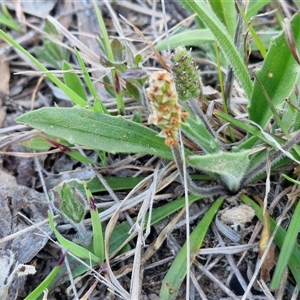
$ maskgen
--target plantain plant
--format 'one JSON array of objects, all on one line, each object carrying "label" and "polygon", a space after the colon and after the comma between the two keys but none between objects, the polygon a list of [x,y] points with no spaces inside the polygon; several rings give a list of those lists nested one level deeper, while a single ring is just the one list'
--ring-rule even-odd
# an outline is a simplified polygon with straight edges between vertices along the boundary
[{"label": "plantain plant", "polygon": [[[106,81],[106,90],[117,99],[119,114],[126,113],[122,97],[129,95],[140,103],[148,114],[148,122],[155,125],[155,129],[120,115],[116,116],[110,114],[95,93],[92,82],[86,71],[80,51],[75,51],[90,93],[93,97],[94,102],[89,102],[86,91],[83,84],[76,84],[76,90],[73,86],[74,81],[81,83],[81,79],[74,74],[72,78],[65,77],[63,82],[50,73],[46,73],[47,77],[71,98],[74,107],[66,108],[56,107],[44,108],[26,113],[16,119],[16,123],[22,123],[41,132],[40,136],[47,140],[55,138],[59,144],[65,146],[65,153],[84,163],[89,163],[75,150],[70,151],[73,145],[80,145],[101,153],[136,153],[157,156],[164,159],[175,161],[182,184],[186,180],[191,202],[203,197],[220,196],[207,215],[191,235],[191,264],[202,244],[203,236],[198,239],[202,227],[207,228],[221,205],[225,195],[232,195],[248,188],[250,184],[266,178],[269,164],[273,172],[283,167],[289,172],[300,159],[300,150],[298,144],[300,140],[299,101],[295,90],[299,87],[299,69],[296,49],[300,50],[300,14],[296,13],[284,26],[269,44],[266,53],[261,50],[264,60],[260,68],[250,73],[245,63],[246,59],[240,48],[243,23],[249,20],[261,7],[263,1],[251,4],[246,12],[245,6],[237,4],[237,10],[233,1],[226,1],[226,7],[222,1],[179,1],[191,12],[196,14],[200,28],[194,31],[193,37],[188,39],[182,34],[174,35],[170,41],[171,45],[185,44],[176,47],[170,58],[171,63],[168,69],[149,74],[149,87],[145,90],[145,83],[149,73],[141,66],[141,57],[132,53],[129,47],[118,40],[109,41],[106,33],[100,39],[101,49],[105,52],[100,59],[101,65],[113,71]],[[225,57],[216,63],[226,62],[222,67],[228,67],[228,74],[233,73],[234,77],[228,75],[223,84],[223,75],[219,71],[219,76],[224,106],[214,114],[219,123],[226,122],[228,129],[225,139],[221,137],[203,109],[207,101],[192,53],[184,46],[199,45],[204,33],[207,41]],[[182,281],[186,275],[186,270],[181,268],[188,251],[185,245],[178,254],[163,283],[161,290],[161,299],[174,299]],[[247,101],[247,117],[241,120],[235,117],[234,111],[235,105],[232,95],[232,85],[235,78]],[[291,260],[278,261],[278,265],[281,270],[288,264],[296,282],[300,287],[300,277],[293,265],[300,263],[300,252],[294,239],[293,246],[289,251]],[[45,67],[4,32],[0,31],[2,37],[34,62],[42,71],[47,72]],[[210,183],[193,181],[192,174],[185,174],[184,162],[190,169],[195,168],[208,175]],[[180,152],[180,132],[191,141],[196,149],[201,149],[201,155],[187,148]],[[282,227],[275,236],[275,241],[280,248],[284,246],[286,234]],[[265,222],[267,218],[257,206],[243,194],[241,200],[251,204],[260,218]],[[91,255],[95,262],[105,260],[102,249],[84,255]],[[239,130],[244,133],[244,139],[231,146],[229,142],[235,142],[232,130]],[[165,207],[163,216],[165,217],[184,205],[183,199],[172,211]],[[65,186],[59,192],[55,191],[55,199],[66,191],[70,193],[76,189]],[[272,286],[277,288],[282,271],[277,271]],[[49,215],[50,224],[59,241],[60,237],[53,224],[53,216]],[[109,241],[120,245],[129,236],[125,234],[121,239]],[[259,38],[255,36],[256,49],[263,49]],[[151,225],[161,219],[155,213],[152,216]],[[71,67],[64,61],[63,69],[67,71]],[[98,13],[103,33],[104,27]],[[162,42],[158,49],[166,47]],[[98,241],[104,238],[98,235]]]}]

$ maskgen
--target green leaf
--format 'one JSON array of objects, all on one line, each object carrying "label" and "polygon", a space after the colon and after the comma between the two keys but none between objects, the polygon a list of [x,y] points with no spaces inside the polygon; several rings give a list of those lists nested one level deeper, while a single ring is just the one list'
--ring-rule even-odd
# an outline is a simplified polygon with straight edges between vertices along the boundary
[{"label": "green leaf", "polygon": [[220,151],[220,146],[217,139],[212,136],[208,131],[203,123],[198,116],[195,120],[191,118],[188,118],[181,124],[181,128],[184,133],[187,137],[193,141],[207,153],[215,153]]},{"label": "green leaf", "polygon": [[134,58],[135,65],[137,68],[142,61],[143,57],[141,54],[137,54]]},{"label": "green leaf", "polygon": [[100,218],[98,214],[98,211],[95,204],[95,200],[91,192],[88,188],[86,183],[84,181],[84,187],[86,195],[87,200],[88,199],[90,207],[91,217],[92,221],[93,237],[93,247],[95,255],[101,259],[99,260],[103,263],[105,258],[104,243],[104,241],[102,227]]},{"label": "green leaf", "polygon": [[[300,286],[300,274],[299,270],[300,262],[300,247],[299,243],[295,243],[293,247],[293,249],[290,256],[288,264],[298,286]],[[246,195],[241,195],[240,199],[246,204],[250,205],[255,211],[256,215],[260,220],[262,223],[263,221],[263,213],[261,207]],[[287,232],[280,226],[277,231],[275,237],[275,241],[278,247],[281,249],[283,248],[284,242]],[[276,226],[276,222],[271,218],[270,219],[270,230],[273,232]],[[298,221],[299,223],[299,218]]]},{"label": "green leaf", "polygon": [[58,186],[54,187],[52,191],[56,197],[52,200],[55,206],[60,212],[68,221],[70,220],[76,223],[81,223],[82,220],[85,214],[85,209],[86,201],[83,196],[83,195],[78,189],[67,182],[64,182]]},{"label": "green leaf", "polygon": [[227,29],[232,38],[233,38],[235,33],[236,27],[236,18],[235,1],[233,0],[209,0],[209,3],[215,13],[219,19],[220,19]]},{"label": "green leaf", "polygon": [[142,94],[141,96],[142,91],[132,82],[130,81],[126,81],[126,89],[130,96],[134,98],[135,100],[140,101],[142,100]]},{"label": "green leaf", "polygon": [[[112,190],[117,191],[126,190],[130,190],[135,187],[138,183],[144,179],[143,177],[113,177],[107,176],[109,177],[104,177],[105,180],[112,189]],[[98,177],[95,176],[95,177],[91,179],[87,182],[87,186],[89,190],[93,193],[102,192],[106,191],[106,189],[100,181]],[[77,188],[82,192],[85,192],[84,187],[82,183],[78,182],[78,180],[73,180],[68,182]]]},{"label": "green leaf", "polygon": [[298,92],[300,88],[300,76],[298,75],[297,81],[295,86],[287,102],[285,103],[283,108],[284,114],[282,114],[282,120],[284,124],[285,124],[287,128],[290,128],[291,132],[300,129],[300,112],[299,114],[300,108],[300,100]]},{"label": "green leaf", "polygon": [[[172,264],[163,280],[160,292],[160,299],[165,300],[170,300],[175,299],[179,290],[181,284],[183,280],[186,275],[186,271],[188,266],[186,266],[187,258],[187,248],[186,243],[184,245],[177,254]],[[193,261],[198,253],[204,239],[207,231],[216,213],[219,209],[223,202],[224,198],[218,198],[213,204],[193,231],[190,236],[190,245],[191,265]]]},{"label": "green leaf", "polygon": [[58,45],[53,42],[48,40],[49,39],[43,39],[44,43],[42,49],[46,54],[46,55],[50,56],[53,60],[60,62],[63,61],[62,56],[62,54]]},{"label": "green leaf", "polygon": [[249,158],[250,150],[236,153],[227,153],[221,152],[216,154],[206,155],[193,155],[187,157],[187,162],[189,165],[199,169],[205,172],[208,172],[220,175],[222,180],[231,191],[237,191],[240,186],[242,180],[249,167]]},{"label": "green leaf", "polygon": [[38,151],[45,151],[50,150],[48,149],[52,147],[52,144],[43,138],[39,136],[37,136],[22,142],[22,145],[27,148],[30,149]]},{"label": "green leaf", "polygon": [[240,83],[244,90],[246,94],[247,98],[250,98],[252,91],[252,83],[247,69],[240,55],[236,49],[232,37],[228,33],[225,27],[215,14],[209,7],[205,0],[201,0],[197,1],[186,1],[186,2],[202,20],[215,36],[217,41],[228,61],[232,67],[235,73],[237,79]]},{"label": "green leaf", "polygon": [[93,83],[87,69],[81,56],[78,50],[75,47],[75,53],[80,66],[86,83],[89,90],[94,99],[94,111],[102,113],[102,112],[107,113],[109,112],[107,110],[100,99]]},{"label": "green leaf", "polygon": [[94,164],[94,162],[87,157],[81,154],[79,151],[76,150],[72,150],[65,153],[74,159],[80,162],[87,164]]},{"label": "green leaf", "polygon": [[61,235],[56,229],[54,223],[52,213],[48,212],[49,223],[49,227],[51,228],[60,244],[66,249],[69,249],[70,252],[76,256],[80,258],[86,259],[90,259],[95,262],[100,262],[100,258],[97,257],[92,253],[85,248],[74,243],[68,240]]},{"label": "green leaf", "polygon": [[254,15],[258,13],[262,8],[271,2],[271,0],[251,0],[248,7],[247,14],[246,14],[248,18],[250,18]]},{"label": "green leaf", "polygon": [[299,199],[296,208],[294,212],[283,243],[278,260],[277,262],[275,271],[272,279],[271,286],[270,288],[273,290],[278,289],[279,286],[286,267],[287,266],[292,252],[296,243],[298,234],[300,229],[300,202]]},{"label": "green leaf", "polygon": [[[271,44],[265,60],[261,69],[256,74],[258,79],[261,83],[272,102],[273,105],[277,110],[283,102],[290,94],[294,87],[298,74],[298,69],[299,67],[292,54],[288,46],[283,32],[275,38]],[[272,111],[268,105],[258,82],[255,79],[252,95],[250,99],[250,104],[248,109],[249,113],[249,119],[260,125],[263,129],[266,126],[268,121],[272,115]],[[291,19],[291,25],[297,49],[300,49],[300,12]]]},{"label": "green leaf", "polygon": [[[195,30],[186,30],[180,33],[170,36],[169,41],[171,49],[175,48],[181,45],[188,46],[196,46],[200,47],[202,46],[204,41],[213,41],[215,40],[214,36],[209,29],[197,29]],[[166,40],[165,40],[161,42],[156,46],[156,49],[160,51],[162,50],[166,50],[168,46],[168,44]]]},{"label": "green leaf", "polygon": [[5,5],[2,5],[2,10],[3,10],[5,14],[0,14],[0,24],[7,27],[12,28],[10,29],[14,30],[18,32],[21,32],[22,30],[21,28],[11,15],[9,13]]},{"label": "green leaf", "polygon": [[87,101],[87,95],[84,87],[81,80],[77,74],[73,72],[75,71],[74,70],[70,65],[70,64],[65,61],[63,63],[62,69],[63,67],[63,71],[67,71],[68,72],[64,72],[64,78],[65,84],[84,100]]},{"label": "green leaf", "polygon": [[103,77],[103,81],[105,84],[105,88],[106,92],[114,98],[115,96],[116,98],[116,94],[115,91],[113,87],[113,85],[110,78],[108,78],[110,77],[106,75]]},{"label": "green leaf", "polygon": [[61,61],[58,61],[50,55],[41,47],[35,47],[34,50],[34,52],[37,58],[41,61],[45,62],[49,64],[53,67],[57,69],[60,69],[61,67]]},{"label": "green leaf", "polygon": [[117,117],[104,114],[100,114],[86,109],[76,107],[70,108],[63,108],[56,107],[52,108],[43,108],[25,114],[17,118],[15,122],[25,124],[52,136],[62,138],[72,144],[76,144],[95,149],[106,151],[110,153],[139,153],[155,155],[170,159],[173,157],[170,149],[164,144],[164,140],[157,136],[157,132],[137,123],[127,120],[120,116]]},{"label": "green leaf", "polygon": [[55,278],[58,273],[62,268],[62,263],[64,262],[65,256],[67,254],[63,254],[63,255],[60,259],[57,266],[56,265],[53,269],[41,283],[24,299],[27,300],[34,300],[39,298],[42,294],[44,290],[46,290],[49,285]]},{"label": "green leaf", "polygon": [[73,103],[84,107],[86,106],[86,101],[79,96],[77,94],[61,81],[46,68],[36,59],[27,51],[12,38],[4,32],[5,31],[0,30],[0,36],[23,54],[33,62],[41,71],[45,72],[45,76],[49,79],[55,84],[70,98]]},{"label": "green leaf", "polygon": [[124,62],[123,51],[123,47],[119,40],[115,39],[111,42],[111,47],[114,59],[114,62],[118,63],[122,63]]}]

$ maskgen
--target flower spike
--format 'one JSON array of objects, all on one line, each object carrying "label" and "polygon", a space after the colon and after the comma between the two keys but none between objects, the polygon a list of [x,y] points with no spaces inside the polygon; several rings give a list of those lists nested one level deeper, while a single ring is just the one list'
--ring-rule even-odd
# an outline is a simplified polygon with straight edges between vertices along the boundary
[{"label": "flower spike", "polygon": [[180,106],[178,102],[178,96],[176,90],[174,81],[170,73],[166,71],[162,70],[151,74],[149,81],[149,88],[147,88],[147,94],[149,98],[152,109],[152,112],[149,117],[148,122],[154,124],[162,129],[158,136],[165,138],[165,144],[170,147],[178,145],[178,132],[180,125],[188,115],[186,112],[182,112]]},{"label": "flower spike", "polygon": [[197,72],[197,67],[193,58],[190,51],[186,50],[185,46],[180,46],[175,49],[174,53],[169,57],[172,63],[171,67],[178,94],[180,100],[184,101],[193,98],[198,98],[200,94],[201,90],[201,84],[199,76]]}]

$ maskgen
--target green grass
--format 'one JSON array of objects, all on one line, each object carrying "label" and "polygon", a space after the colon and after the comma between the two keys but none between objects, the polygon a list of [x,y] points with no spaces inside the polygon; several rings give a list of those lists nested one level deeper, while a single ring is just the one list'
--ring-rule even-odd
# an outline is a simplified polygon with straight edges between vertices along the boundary
[{"label": "green grass", "polygon": [[[140,286],[139,275],[146,259],[154,256],[165,241],[169,242],[168,232],[163,232],[151,241],[150,228],[161,221],[168,222],[168,218],[178,211],[189,219],[189,204],[205,200],[207,212],[191,223],[192,230],[187,223],[184,239],[170,264],[163,270],[164,277],[160,283],[160,299],[174,299],[186,288],[186,299],[189,295],[189,288],[198,260],[198,252],[215,230],[214,220],[223,208],[246,203],[253,209],[260,222],[265,224],[260,243],[271,244],[272,238],[280,252],[275,271],[270,277],[271,289],[276,291],[283,283],[281,279],[286,268],[292,273],[288,285],[299,286],[299,247],[297,243],[299,208],[298,198],[291,194],[294,204],[289,208],[290,220],[284,229],[278,222],[286,206],[281,199],[273,210],[278,214],[270,217],[263,209],[269,209],[272,204],[269,199],[272,179],[280,190],[299,184],[297,172],[293,173],[294,163],[299,164],[300,123],[299,118],[299,69],[292,46],[300,50],[300,13],[295,13],[284,30],[276,23],[276,33],[268,44],[260,39],[261,23],[248,25],[250,33],[263,58],[253,74],[249,70],[247,53],[235,40],[235,30],[243,30],[236,21],[239,13],[245,23],[254,18],[258,11],[268,5],[270,1],[250,1],[247,11],[236,11],[234,1],[179,1],[196,16],[198,28],[185,30],[160,43],[156,49],[175,48],[179,45],[204,47],[218,72],[219,96],[223,99],[230,86],[234,87],[227,106],[216,105],[212,116],[208,117],[206,108],[213,98],[203,92],[205,86],[198,77],[197,83],[183,80],[186,73],[184,64],[172,65],[177,88],[199,88],[199,99],[176,99],[165,89],[173,84],[157,80],[151,81],[158,96],[149,100],[146,85],[149,70],[139,54],[135,53],[129,42],[120,37],[111,38],[99,7],[94,7],[100,30],[99,37],[100,63],[107,76],[100,81],[106,93],[98,94],[83,49],[65,49],[44,37],[44,43],[33,54],[16,42],[7,31],[0,30],[0,36],[34,64],[45,76],[70,98],[70,107],[46,107],[21,114],[15,121],[36,130],[36,136],[25,145],[37,151],[56,147],[80,165],[94,169],[97,177],[84,180],[63,181],[49,193],[55,196],[49,205],[80,237],[72,239],[64,237],[54,222],[53,214],[48,212],[49,224],[63,252],[72,254],[71,262],[76,265],[70,275],[75,278],[89,271],[80,261],[89,262],[90,267],[104,266],[112,284],[111,289],[127,297],[138,298],[144,283]],[[46,287],[51,290],[70,279],[64,275],[66,267],[60,262],[26,299],[39,299]],[[120,257],[131,249],[135,258],[121,261],[133,264],[130,270],[131,289],[124,289],[116,275]],[[263,203],[256,204],[251,195],[253,184],[261,187]],[[61,33],[49,18],[45,31],[58,37]],[[179,179],[185,190],[183,198],[172,193]],[[97,196],[102,197],[104,193],[110,197],[108,208],[100,201],[97,209]],[[170,133],[178,125],[180,133],[170,144]],[[14,30],[18,29],[6,13],[7,26]],[[50,71],[60,67],[64,75],[60,78]],[[249,105],[236,105],[236,98],[246,99]],[[206,174],[206,179],[192,180],[197,173]],[[231,80],[223,72],[231,68],[234,76]],[[177,82],[174,68],[178,68],[182,75]],[[132,170],[141,169],[141,175],[135,178]],[[223,200],[237,194],[232,204]],[[135,101],[134,108],[126,102],[127,97]],[[294,45],[287,41],[287,31],[292,38]],[[144,121],[149,118],[156,126],[150,126]],[[269,271],[262,265],[260,275]],[[108,106],[105,100],[108,96],[113,99]],[[82,242],[86,233],[93,237]],[[216,236],[214,243],[225,242]],[[181,136],[189,138],[183,145]],[[144,253],[143,242],[149,246]],[[175,123],[175,113],[181,117]],[[87,155],[91,152],[95,154],[94,159]],[[226,289],[221,285],[220,289],[226,294]],[[277,13],[276,17],[279,21],[282,16]]]}]

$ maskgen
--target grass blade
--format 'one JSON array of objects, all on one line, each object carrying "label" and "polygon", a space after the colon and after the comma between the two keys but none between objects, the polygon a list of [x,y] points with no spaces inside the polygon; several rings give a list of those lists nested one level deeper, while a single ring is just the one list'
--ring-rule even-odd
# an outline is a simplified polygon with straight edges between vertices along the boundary
[{"label": "grass blade", "polygon": [[[296,208],[294,212],[285,237],[284,240],[283,244],[277,263],[276,267],[271,284],[271,289],[276,289],[279,287],[283,274],[288,263],[292,252],[296,243],[297,238],[299,230],[300,230],[300,201],[297,202]],[[296,183],[300,186],[300,181],[296,181],[291,178],[287,176],[285,176],[288,180],[292,179],[292,182]]]},{"label": "grass blade", "polygon": [[168,42],[170,43],[170,48],[173,49],[177,47],[182,45],[187,46],[196,46],[200,47],[203,46],[203,42],[208,41],[213,42],[215,39],[213,35],[209,29],[196,29],[194,30],[186,30],[182,32],[170,36],[169,41],[163,40],[165,41],[160,42],[155,48],[160,51],[162,50],[166,50],[168,46]]},{"label": "grass blade", "polygon": [[86,91],[79,76],[75,73],[74,74],[74,69],[72,68],[68,62],[64,61],[63,64],[63,71],[67,71],[65,72],[64,73],[64,81],[67,86],[71,89],[78,95],[87,102],[87,96]]},{"label": "grass blade", "polygon": [[100,262],[104,262],[105,255],[104,250],[104,241],[102,227],[101,222],[95,202],[95,200],[91,192],[87,187],[87,183],[84,183],[84,185],[86,196],[89,202],[91,215],[92,222],[93,236],[93,247],[95,255],[100,258]]},{"label": "grass blade", "polygon": [[[300,262],[300,245],[297,243],[295,243],[289,259],[288,265],[291,271],[298,286],[300,286],[300,274],[299,270]],[[244,203],[250,205],[255,211],[256,215],[260,220],[262,223],[263,219],[263,214],[262,210],[258,204],[257,204],[251,199],[247,196],[243,195],[239,197]],[[281,227],[279,227],[275,236],[275,241],[278,247],[282,250],[284,243],[284,242],[286,235],[286,231]],[[276,222],[271,218],[270,219],[270,230],[273,232],[276,226]],[[299,218],[298,221],[299,223]]]},{"label": "grass blade", "polygon": [[[160,299],[165,300],[170,300],[175,299],[178,291],[180,287],[181,283],[186,275],[186,257],[187,253],[186,244],[185,244],[178,253],[171,266],[162,283],[162,286],[160,292]],[[215,214],[223,203],[224,198],[220,198],[215,201],[211,207],[206,213],[193,232],[191,233],[190,238],[191,264],[195,258],[201,246],[207,231],[213,219]]]},{"label": "grass blade", "polygon": [[[272,112],[266,101],[264,94],[262,92],[260,84],[264,87],[264,90],[271,100],[274,107],[278,109],[285,99],[289,96],[293,89],[299,72],[299,67],[291,52],[286,40],[283,32],[275,38],[272,42],[262,67],[256,74],[258,80],[255,81],[248,111],[249,111],[249,119],[260,125],[264,129],[268,121],[272,117]],[[299,50],[300,46],[300,13],[297,13],[291,20],[291,27],[293,32],[295,43]]]},{"label": "grass blade", "polygon": [[209,0],[210,5],[215,13],[225,26],[227,29],[232,38],[233,38],[235,33],[236,27],[236,16],[235,5],[235,1],[231,0]]},{"label": "grass blade", "polygon": [[105,112],[103,113],[108,113],[107,109],[106,109],[101,100],[97,92],[86,67],[82,58],[78,50],[75,48],[74,50],[78,61],[80,66],[83,73],[84,78],[88,88],[89,88],[89,90],[94,99],[94,111],[101,112],[99,113]]},{"label": "grass blade", "polygon": [[55,84],[70,98],[74,105],[75,104],[84,107],[87,105],[86,101],[83,99],[78,95],[71,89],[61,81],[54,75],[36,59],[27,51],[12,38],[7,34],[4,31],[0,30],[0,36],[6,41],[11,44],[14,48],[18,50],[32,61],[41,71],[45,73],[45,76],[49,79]]},{"label": "grass blade", "polygon": [[236,75],[237,80],[239,81],[245,92],[247,97],[250,99],[252,92],[252,83],[247,69],[240,55],[236,49],[232,38],[227,31],[225,27],[212,10],[207,5],[206,1],[202,0],[196,1],[182,1],[187,3],[202,20],[215,36],[217,41],[228,61],[232,67]]},{"label": "grass blade", "polygon": [[53,280],[57,274],[60,270],[63,263],[65,259],[66,254],[63,254],[63,255],[60,259],[57,265],[39,285],[39,286],[32,291],[25,299],[26,300],[33,300],[38,299],[43,292]]},{"label": "grass blade", "polygon": [[95,262],[100,262],[100,258],[99,258],[85,248],[70,241],[63,237],[56,229],[54,223],[52,214],[48,211],[49,227],[51,228],[60,244],[66,249],[69,249],[70,252],[76,256],[80,258],[93,260],[91,261]]}]

